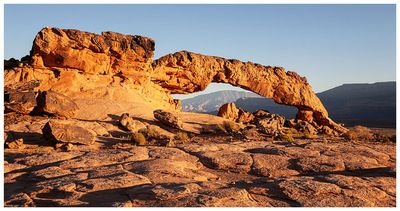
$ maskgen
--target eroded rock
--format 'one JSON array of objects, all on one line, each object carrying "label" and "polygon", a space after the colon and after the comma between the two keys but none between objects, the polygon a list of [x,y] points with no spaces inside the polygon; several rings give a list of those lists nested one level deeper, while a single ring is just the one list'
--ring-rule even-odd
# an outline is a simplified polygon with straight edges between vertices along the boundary
[{"label": "eroded rock", "polygon": [[66,120],[60,120],[52,119],[43,127],[42,131],[45,138],[52,141],[57,142],[68,143],[81,144],[90,145],[96,141],[96,134],[93,130],[82,127],[73,123],[73,122]]},{"label": "eroded rock", "polygon": [[55,116],[59,116],[69,118],[73,118],[75,115],[78,109],[79,109],[77,105],[73,100],[66,96],[62,94],[52,91],[46,91],[39,94],[38,99],[39,109],[40,111],[55,115]]},{"label": "eroded rock", "polygon": [[177,116],[169,112],[161,110],[156,110],[152,113],[154,114],[154,118],[158,120],[165,125],[171,127],[178,129],[182,129],[183,127],[183,123],[181,119]]},{"label": "eroded rock", "polygon": [[23,114],[28,114],[33,111],[36,105],[37,105],[36,98],[36,94],[33,92],[11,92],[10,94],[9,92],[9,97],[8,101],[10,102],[5,103],[5,108]]}]

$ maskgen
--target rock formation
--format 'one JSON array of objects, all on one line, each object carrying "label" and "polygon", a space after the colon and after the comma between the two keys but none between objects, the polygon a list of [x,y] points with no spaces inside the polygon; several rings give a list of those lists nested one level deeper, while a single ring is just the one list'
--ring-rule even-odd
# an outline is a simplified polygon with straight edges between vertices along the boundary
[{"label": "rock formation", "polygon": [[75,118],[86,119],[99,119],[110,114],[125,112],[132,108],[132,103],[142,103],[144,108],[148,106],[157,109],[163,109],[180,110],[180,102],[172,99],[171,94],[180,94],[191,93],[203,90],[212,82],[228,83],[254,92],[265,97],[269,97],[278,103],[297,107],[299,111],[298,117],[308,121],[314,121],[321,126],[326,126],[338,132],[346,132],[345,128],[335,123],[328,117],[328,113],[305,79],[293,72],[287,72],[281,67],[262,66],[254,63],[209,56],[183,51],[167,55],[153,62],[154,41],[147,37],[124,35],[112,32],[104,32],[100,35],[68,29],[44,28],[36,36],[32,47],[29,64],[7,69],[5,73],[5,87],[28,83],[34,81],[39,81],[39,86],[35,87],[35,91],[44,91],[51,90],[65,95],[74,100],[79,108]]},{"label": "rock formation", "polygon": [[[304,77],[300,77],[296,72],[285,72],[284,68],[278,67],[264,66],[250,62],[243,62],[236,60],[231,60],[213,56],[207,56],[185,51],[167,55],[153,62],[154,72],[152,76],[152,81],[171,91],[172,94],[182,94],[191,93],[204,90],[211,82],[228,83],[256,93],[265,97],[272,98],[276,103],[294,106],[298,108],[299,113],[312,113],[312,116],[319,125],[325,125],[343,133],[346,129],[332,121],[328,116],[328,113]],[[305,115],[298,115],[299,118]]]}]

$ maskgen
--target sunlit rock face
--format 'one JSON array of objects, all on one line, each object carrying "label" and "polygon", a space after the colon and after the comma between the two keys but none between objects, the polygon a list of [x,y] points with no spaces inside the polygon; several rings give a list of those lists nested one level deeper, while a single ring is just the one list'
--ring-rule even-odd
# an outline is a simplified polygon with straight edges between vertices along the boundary
[{"label": "sunlit rock face", "polygon": [[327,126],[339,132],[344,132],[346,129],[335,123],[328,117],[328,113],[321,102],[305,79],[294,72],[286,72],[282,67],[274,67],[211,56],[204,55],[183,51],[167,55],[155,61],[153,59],[155,44],[152,39],[140,36],[125,35],[113,32],[104,32],[100,35],[70,29],[44,28],[37,35],[34,40],[29,64],[21,67],[16,67],[5,70],[5,87],[14,87],[32,81],[41,82],[34,90],[39,91],[51,90],[62,93],[76,101],[80,109],[77,116],[84,119],[97,119],[109,114],[127,112],[140,106],[146,108],[153,109],[162,108],[176,110],[180,110],[180,103],[173,100],[170,94],[182,94],[191,93],[203,90],[212,82],[228,83],[254,92],[262,96],[271,98],[278,103],[297,107],[302,114],[308,113],[297,117],[307,117],[306,121],[314,121],[319,125]]}]

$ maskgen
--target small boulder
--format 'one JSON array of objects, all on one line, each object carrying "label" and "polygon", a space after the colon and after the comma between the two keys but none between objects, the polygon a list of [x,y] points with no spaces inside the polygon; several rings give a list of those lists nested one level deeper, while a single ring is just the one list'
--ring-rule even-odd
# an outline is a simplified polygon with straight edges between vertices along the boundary
[{"label": "small boulder", "polygon": [[296,116],[296,119],[299,120],[305,121],[309,123],[312,123],[314,120],[313,116],[313,112],[311,111],[303,110],[299,110]]},{"label": "small boulder", "polygon": [[14,111],[18,113],[24,114],[28,114],[32,111],[33,111],[36,105],[37,105],[36,98],[36,94],[33,92],[12,92],[8,94],[8,101],[9,102],[5,103],[5,107],[9,110]]},{"label": "small boulder", "polygon": [[265,110],[255,110],[257,111],[253,112],[254,117],[257,118],[261,118],[268,117],[270,114],[270,112]]},{"label": "small boulder", "polygon": [[43,136],[49,140],[56,142],[79,144],[89,145],[95,142],[96,138],[96,134],[93,130],[82,127],[77,125],[75,121],[63,120],[53,119],[46,123],[42,130]]},{"label": "small boulder", "polygon": [[178,129],[182,129],[183,127],[183,123],[181,119],[177,116],[169,112],[161,110],[155,110],[153,113],[154,117],[158,120],[163,124],[167,126],[172,127]]},{"label": "small boulder", "polygon": [[254,120],[254,116],[253,114],[242,109],[239,109],[237,121],[236,119],[237,122],[245,123],[249,123]]},{"label": "small boulder", "polygon": [[272,135],[282,130],[285,122],[285,118],[276,114],[269,114],[269,115],[263,118],[259,119],[257,119],[256,124],[259,129],[261,129],[261,131],[267,134]]},{"label": "small boulder", "polygon": [[299,120],[294,127],[296,130],[302,133],[312,135],[316,135],[317,133],[317,131],[315,127],[309,123],[305,121]]},{"label": "small boulder", "polygon": [[140,130],[141,129],[146,127],[146,125],[140,121],[136,120],[135,120],[127,113],[125,113],[121,115],[120,120],[120,124],[128,130],[134,133]]},{"label": "small boulder", "polygon": [[238,118],[239,113],[239,109],[236,107],[234,103],[228,103],[226,104],[225,104],[220,107],[217,115],[226,119],[233,120],[231,121],[236,121]]},{"label": "small boulder", "polygon": [[40,111],[52,114],[56,116],[59,116],[69,118],[73,118],[78,110],[79,109],[76,103],[70,98],[69,97],[59,93],[52,91],[48,90],[50,91],[45,91],[40,93],[38,97],[38,106]]}]

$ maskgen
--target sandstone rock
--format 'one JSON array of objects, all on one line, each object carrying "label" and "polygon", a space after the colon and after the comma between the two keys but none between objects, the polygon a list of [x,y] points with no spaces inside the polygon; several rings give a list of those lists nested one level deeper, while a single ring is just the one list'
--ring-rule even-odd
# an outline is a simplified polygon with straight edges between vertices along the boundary
[{"label": "sandstone rock", "polygon": [[242,109],[239,109],[238,116],[237,120],[236,121],[238,122],[245,123],[249,123],[254,120],[254,116],[253,114]]},{"label": "sandstone rock", "polygon": [[44,136],[48,139],[57,142],[69,143],[82,144],[88,145],[94,143],[96,139],[96,133],[92,130],[79,126],[75,124],[71,124],[71,122],[67,120],[57,120],[53,119],[46,124],[42,130]]},{"label": "sandstone rock", "polygon": [[202,191],[200,196],[197,199],[198,202],[204,206],[211,207],[230,207],[245,206],[252,207],[257,206],[257,203],[246,190],[247,189],[231,188],[221,188],[223,189],[208,191]]},{"label": "sandstone rock", "polygon": [[128,74],[140,70],[149,71],[154,49],[154,41],[146,37],[124,35],[112,32],[104,32],[100,35],[70,29],[44,28],[39,32],[34,41],[32,49],[33,61],[34,67],[67,67],[81,70],[85,72],[94,74],[99,73],[117,73],[120,71],[124,74]]},{"label": "sandstone rock", "polygon": [[139,132],[143,133],[146,137],[147,138],[159,140],[168,140],[166,141],[173,139],[174,135],[174,134],[158,126],[154,125],[147,125],[145,129],[140,130]]},{"label": "sandstone rock", "polygon": [[302,120],[298,121],[294,127],[295,128],[300,132],[306,134],[313,135],[317,134],[317,130],[309,123],[305,121],[300,121]]},{"label": "sandstone rock", "polygon": [[13,140],[6,142],[6,146],[11,149],[19,149],[24,148],[24,144],[23,139],[16,139],[18,140]]},{"label": "sandstone rock", "polygon": [[332,135],[334,132],[332,129],[326,126],[322,126],[320,130],[320,133],[330,135]]},{"label": "sandstone rock", "polygon": [[200,160],[201,160],[203,164],[210,168],[217,169],[226,170],[234,172],[240,172],[245,173],[250,171],[250,168],[252,163],[252,159],[250,155],[245,153],[228,151],[208,151],[200,153],[199,154]]},{"label": "sandstone rock", "polygon": [[56,116],[59,116],[69,118],[73,118],[75,115],[78,109],[78,107],[75,102],[74,102],[68,97],[59,93],[52,91],[46,91],[41,93],[40,93],[38,97],[38,104],[40,111],[41,111],[52,114]]},{"label": "sandstone rock", "polygon": [[257,111],[253,112],[253,114],[255,117],[256,118],[261,118],[268,117],[270,114],[270,112],[265,110],[255,110]]},{"label": "sandstone rock", "polygon": [[290,169],[289,168],[290,163],[288,158],[284,156],[277,155],[261,154],[256,154],[252,156],[253,158],[253,163],[251,169],[252,169],[252,173],[259,176],[273,177],[286,176],[291,176],[299,174],[297,171]]},{"label": "sandstone rock", "polygon": [[305,121],[309,123],[312,123],[313,121],[313,113],[312,111],[300,110],[299,110],[296,116],[296,119],[299,120]]},{"label": "sandstone rock", "polygon": [[271,135],[282,130],[284,125],[285,121],[284,117],[280,116],[276,114],[270,114],[270,115],[261,119],[257,119],[256,122],[257,127],[261,129],[261,131],[267,134],[269,134]]},{"label": "sandstone rock", "polygon": [[325,182],[316,181],[309,177],[299,177],[286,181],[280,182],[279,186],[283,191],[289,198],[298,202],[301,206],[305,206],[307,207],[312,206],[323,207],[340,206],[338,207],[347,206],[366,206],[370,205],[361,200],[348,196],[346,196],[341,194],[342,189],[337,185]]},{"label": "sandstone rock", "polygon": [[300,170],[299,171],[308,173],[311,172],[326,172],[343,171],[345,170],[345,166],[343,160],[339,158],[330,157],[326,156],[321,156],[317,157],[309,157],[299,158],[297,162],[295,163],[296,169]]},{"label": "sandstone rock", "polygon": [[34,109],[37,104],[36,99],[36,94],[33,92],[10,92],[9,95],[9,102],[5,104],[6,108],[13,111],[23,114],[29,114]]},{"label": "sandstone rock", "polygon": [[215,175],[201,170],[202,165],[199,163],[195,163],[182,160],[181,161],[168,159],[157,159],[153,160],[149,160],[136,162],[124,165],[124,168],[136,174],[140,174],[145,176],[153,182],[158,183],[164,182],[163,183],[191,182],[195,182],[199,176],[203,176],[207,178],[216,178]]},{"label": "sandstone rock", "polygon": [[140,121],[136,120],[135,120],[127,113],[125,113],[121,115],[120,120],[120,124],[130,131],[134,133],[146,127],[146,125]]},{"label": "sandstone rock", "polygon": [[182,129],[183,127],[183,123],[181,119],[177,116],[169,112],[161,110],[155,110],[153,113],[155,118],[165,125],[171,127],[178,129]]},{"label": "sandstone rock", "polygon": [[234,103],[229,103],[225,104],[220,107],[217,115],[226,119],[233,120],[231,121],[236,121],[238,119],[239,109],[237,109]]}]

